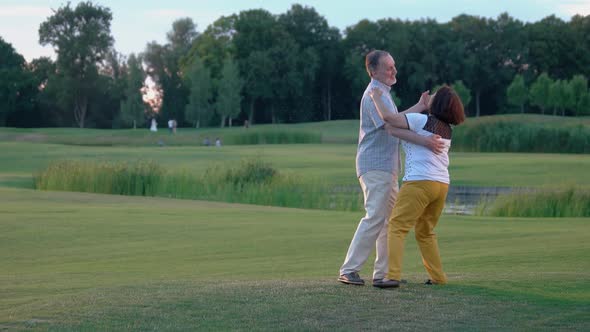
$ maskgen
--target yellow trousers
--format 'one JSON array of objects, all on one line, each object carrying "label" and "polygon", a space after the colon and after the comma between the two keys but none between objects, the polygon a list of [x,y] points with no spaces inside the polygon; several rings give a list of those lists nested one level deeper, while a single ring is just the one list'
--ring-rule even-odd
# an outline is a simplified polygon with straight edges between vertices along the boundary
[{"label": "yellow trousers", "polygon": [[443,209],[448,190],[448,184],[427,180],[423,181],[410,181],[404,182],[401,188],[388,225],[388,238],[389,264],[387,278],[394,280],[401,280],[401,276],[405,238],[408,232],[413,228],[415,229],[415,236],[421,252],[423,263],[432,281],[441,284],[447,283],[447,277],[443,270],[436,235],[434,231]]}]

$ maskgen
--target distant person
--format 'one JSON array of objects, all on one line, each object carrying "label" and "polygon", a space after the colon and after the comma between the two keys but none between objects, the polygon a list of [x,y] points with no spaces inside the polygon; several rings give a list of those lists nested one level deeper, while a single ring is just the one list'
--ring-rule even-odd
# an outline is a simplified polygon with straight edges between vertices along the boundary
[{"label": "distant person", "polygon": [[168,120],[168,126],[170,135],[171,134],[173,133],[173,126],[174,124],[173,119],[169,119],[171,120]]},{"label": "distant person", "polygon": [[172,127],[173,131],[172,129],[173,134],[176,134],[177,128],[177,123],[176,119],[173,119]]},{"label": "distant person", "polygon": [[[383,92],[383,101],[387,107],[387,113],[399,113],[390,95],[391,86],[396,83],[396,76],[397,72],[393,58],[388,52],[376,50],[366,54],[365,64],[367,72],[371,80],[362,97],[360,109],[360,123],[359,138],[356,159],[356,171],[364,196],[365,215],[360,221],[351,242],[344,262],[340,269],[339,281],[346,284],[359,285],[364,285],[364,280],[359,276],[359,272],[371,253],[373,247],[376,247],[376,257],[373,273],[373,285],[379,288],[387,270],[388,257],[387,232],[387,225],[398,190],[398,183],[397,179],[400,167],[399,139],[388,134],[385,128],[385,120],[378,112],[369,94],[370,89],[377,88]],[[399,137],[429,148],[436,152],[441,151],[444,145],[436,136],[428,137],[421,136],[413,132],[405,131]],[[418,103],[403,113],[420,112],[426,109],[429,97],[428,93],[423,93]]]},{"label": "distant person", "polygon": [[221,142],[220,138],[216,138],[215,143],[216,147],[220,147],[222,146],[222,142]]},{"label": "distant person", "polygon": [[211,144],[209,138],[210,137],[205,137],[203,141],[203,145],[206,146],[210,146]]},{"label": "distant person", "polygon": [[157,132],[158,128],[157,130],[157,123],[155,118],[152,118],[151,122],[150,131],[155,132]]},{"label": "distant person", "polygon": [[[461,124],[465,118],[464,109],[460,98],[454,90],[445,85],[437,91],[429,104],[429,114],[412,113],[387,115],[388,131],[393,135],[399,136],[399,132],[408,129],[422,136],[440,135],[445,144],[442,154],[436,154],[422,146],[406,141],[402,142],[406,157],[405,162],[405,173],[402,185],[389,222],[388,241],[389,266],[387,275],[380,285],[384,288],[398,287],[401,279],[402,264],[405,236],[413,228],[421,252],[423,264],[430,277],[425,284],[446,284],[447,277],[443,270],[436,235],[434,231],[444,207],[450,181],[448,169],[449,161],[448,153],[451,143],[452,127]],[[383,101],[381,90],[374,88],[369,92],[380,114],[386,114],[388,107]]]},{"label": "distant person", "polygon": [[244,122],[244,128],[249,128],[249,121],[246,119]]}]

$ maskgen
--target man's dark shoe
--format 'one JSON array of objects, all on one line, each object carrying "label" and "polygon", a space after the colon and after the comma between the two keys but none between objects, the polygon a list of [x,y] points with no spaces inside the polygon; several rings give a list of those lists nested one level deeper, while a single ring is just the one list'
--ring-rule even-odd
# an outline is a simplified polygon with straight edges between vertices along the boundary
[{"label": "man's dark shoe", "polygon": [[339,276],[338,281],[339,281],[346,284],[357,285],[363,285],[365,284],[364,280],[360,278],[359,274],[356,272],[352,272],[347,274],[343,274]]},{"label": "man's dark shoe", "polygon": [[428,285],[442,285],[442,284],[437,282],[430,279],[429,279],[423,284]]},{"label": "man's dark shoe", "polygon": [[400,286],[400,281],[396,280],[392,280],[385,278],[385,279],[378,280],[380,279],[374,280],[373,281],[373,286],[379,288],[396,288]]},{"label": "man's dark shoe", "polygon": [[[398,283],[402,284],[406,284],[409,282],[405,279],[402,279],[398,281],[400,282]],[[373,279],[373,283],[375,283],[380,281],[383,279]]]}]

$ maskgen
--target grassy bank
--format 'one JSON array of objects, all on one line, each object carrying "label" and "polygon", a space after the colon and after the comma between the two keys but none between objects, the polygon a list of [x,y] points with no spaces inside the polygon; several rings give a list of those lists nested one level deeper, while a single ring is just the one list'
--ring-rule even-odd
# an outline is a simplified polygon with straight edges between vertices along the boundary
[{"label": "grassy bank", "polygon": [[[110,130],[58,128],[24,129],[0,128],[0,140],[90,146],[200,146],[207,136],[212,143],[218,136],[225,145],[334,143],[347,144],[356,144],[358,140],[358,120],[339,120],[322,122],[272,125],[256,125],[247,129],[242,127],[226,128],[179,128],[177,135],[171,135],[165,130],[153,133],[144,128],[135,130],[126,129]],[[590,117],[561,117],[527,114],[515,114],[468,118],[466,122],[456,128],[453,137],[453,150],[467,152],[528,152],[551,153],[590,153]]]},{"label": "grassy bank", "polygon": [[[369,287],[347,287],[336,282],[337,273],[359,218],[359,213],[293,209],[177,200],[0,188],[0,250],[3,254],[0,271],[0,329],[67,330],[372,330],[387,329],[410,330],[586,330],[590,328],[587,312],[590,308],[588,222],[588,218],[534,219],[444,216],[437,229],[444,267],[450,278],[449,286],[431,288],[420,284],[426,277],[414,239],[408,236],[404,262],[404,276],[410,283],[396,291],[383,291]],[[370,280],[370,264],[366,264],[360,275]],[[408,313],[394,316],[391,312]]]}]

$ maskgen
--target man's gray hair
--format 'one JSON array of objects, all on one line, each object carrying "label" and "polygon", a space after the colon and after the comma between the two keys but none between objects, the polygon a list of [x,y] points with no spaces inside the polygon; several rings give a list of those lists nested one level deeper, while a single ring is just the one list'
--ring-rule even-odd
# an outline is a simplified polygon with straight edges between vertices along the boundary
[{"label": "man's gray hair", "polygon": [[373,50],[366,55],[365,62],[366,70],[370,77],[372,77],[372,72],[373,72],[377,69],[379,62],[380,59],[385,56],[390,55],[388,52],[380,50]]}]

